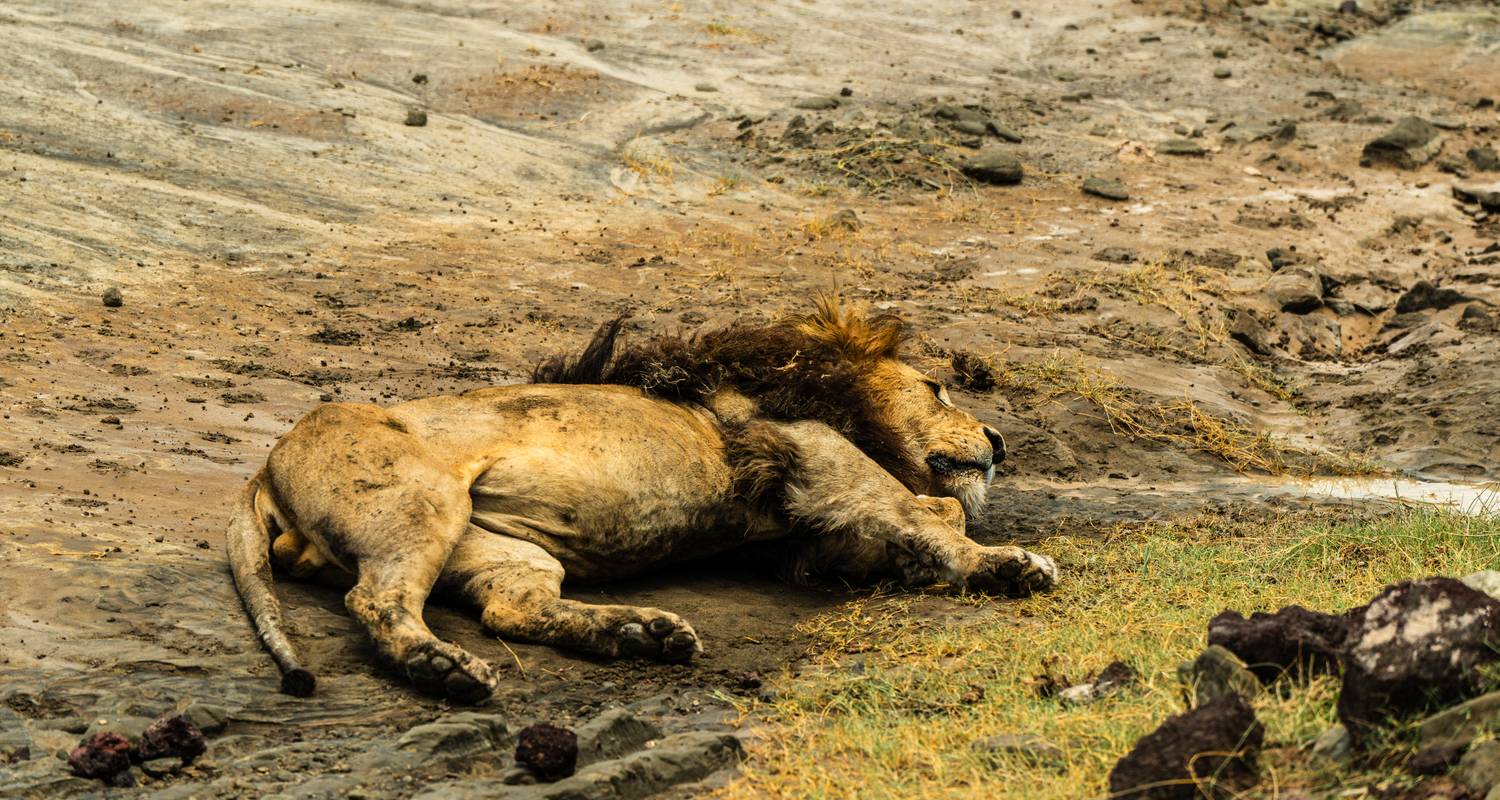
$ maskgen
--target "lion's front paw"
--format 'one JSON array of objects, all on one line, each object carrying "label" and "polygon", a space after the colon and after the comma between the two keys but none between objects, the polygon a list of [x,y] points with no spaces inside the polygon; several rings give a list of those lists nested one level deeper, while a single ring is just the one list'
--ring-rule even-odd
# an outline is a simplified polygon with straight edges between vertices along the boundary
[{"label": "lion's front paw", "polygon": [[984,549],[978,567],[964,579],[964,588],[972,592],[1013,596],[1024,596],[1053,588],[1057,578],[1057,568],[1053,559],[1012,546]]},{"label": "lion's front paw", "polygon": [[642,609],[642,620],[624,623],[617,630],[620,655],[653,658],[670,663],[686,663],[703,650],[696,633],[688,623],[676,615],[652,609]]}]

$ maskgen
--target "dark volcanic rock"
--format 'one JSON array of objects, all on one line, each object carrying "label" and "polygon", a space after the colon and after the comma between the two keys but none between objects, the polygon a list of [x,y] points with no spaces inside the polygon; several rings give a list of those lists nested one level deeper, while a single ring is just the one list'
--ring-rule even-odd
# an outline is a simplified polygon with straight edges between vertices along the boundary
[{"label": "dark volcanic rock", "polygon": [[139,750],[140,760],[147,761],[155,759],[173,757],[180,758],[183,764],[190,764],[207,749],[202,732],[181,715],[173,714],[156,719],[142,734]]},{"label": "dark volcanic rock", "polygon": [[1258,780],[1257,755],[1264,740],[1264,730],[1247,701],[1237,694],[1230,694],[1190,711],[1170,717],[1155,731],[1142,738],[1115,766],[1109,776],[1110,796],[1135,800],[1200,800],[1205,797],[1228,798],[1254,785]]},{"label": "dark volcanic rock", "polygon": [[1393,128],[1365,145],[1361,158],[1361,166],[1392,166],[1405,169],[1415,168],[1429,161],[1441,150],[1442,140],[1436,127],[1419,117],[1406,117],[1395,124]]},{"label": "dark volcanic rock", "polygon": [[545,723],[538,723],[519,732],[515,756],[517,762],[529,768],[542,780],[553,781],[572,775],[578,759],[578,740],[574,732]]},{"label": "dark volcanic rock", "polygon": [[1368,606],[1350,612],[1343,656],[1344,680],[1337,707],[1338,715],[1357,740],[1373,728],[1392,718],[1461,701],[1480,693],[1484,687],[1480,667],[1500,659],[1500,602],[1451,578],[1429,578],[1395,584],[1382,591]]},{"label": "dark volcanic rock", "polygon": [[120,289],[115,287],[109,287],[102,294],[102,303],[105,307],[114,308],[120,308],[123,304],[123,295]]},{"label": "dark volcanic rock", "polygon": [[1417,282],[1398,299],[1395,308],[1398,313],[1407,313],[1429,309],[1442,309],[1473,299],[1455,290],[1439,287],[1428,281],[1423,280]]},{"label": "dark volcanic rock", "polygon": [[1226,610],[1209,621],[1207,639],[1209,644],[1223,647],[1241,659],[1253,673],[1264,682],[1274,681],[1285,674],[1307,675],[1334,670],[1350,623],[1345,617],[1315,612],[1296,605],[1286,607],[1273,614],[1255,612],[1247,619],[1236,611]]},{"label": "dark volcanic rock", "polygon": [[427,125],[428,121],[428,116],[425,110],[414,107],[408,109],[404,121],[405,126],[418,127],[423,127]]},{"label": "dark volcanic rock", "polygon": [[997,148],[992,148],[980,152],[961,166],[962,170],[967,176],[983,182],[1002,185],[1019,183],[1022,179],[1023,169],[1021,162],[1013,156]]},{"label": "dark volcanic rock", "polygon": [[68,754],[68,763],[74,774],[89,778],[109,779],[116,775],[129,769],[131,765],[131,748],[129,742],[122,736],[109,732],[99,732],[85,739]]}]

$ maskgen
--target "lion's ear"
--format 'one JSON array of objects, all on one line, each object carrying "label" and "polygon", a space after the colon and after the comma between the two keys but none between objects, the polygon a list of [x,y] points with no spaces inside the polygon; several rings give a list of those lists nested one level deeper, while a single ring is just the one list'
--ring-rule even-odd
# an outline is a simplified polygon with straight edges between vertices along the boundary
[{"label": "lion's ear", "polygon": [[906,326],[899,317],[889,313],[867,318],[861,311],[847,307],[836,294],[824,293],[814,298],[815,311],[798,322],[797,330],[817,342],[834,346],[849,356],[873,358],[895,357],[906,336]]}]

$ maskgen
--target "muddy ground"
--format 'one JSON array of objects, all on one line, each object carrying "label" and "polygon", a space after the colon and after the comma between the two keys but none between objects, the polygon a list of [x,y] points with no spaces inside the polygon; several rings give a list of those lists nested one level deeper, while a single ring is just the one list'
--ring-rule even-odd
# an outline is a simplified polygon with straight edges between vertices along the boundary
[{"label": "muddy ground", "polygon": [[[1238,477],[1236,450],[1204,441],[1211,431],[1276,436],[1275,469],[1486,481],[1500,470],[1499,210],[1484,205],[1500,176],[1483,152],[1500,138],[1500,13],[1485,3],[1306,2],[1114,2],[873,4],[853,2],[402,2],[16,2],[0,6],[0,611],[0,794],[41,795],[98,792],[52,756],[98,720],[146,717],[196,701],[221,707],[230,719],[202,764],[135,790],[185,796],[358,793],[394,797],[504,771],[496,758],[381,760],[401,731],[449,713],[376,666],[334,589],[282,582],[293,635],[322,682],[313,700],[284,697],[233,595],[221,546],[229,500],[297,417],[326,399],[384,402],[521,380],[540,356],[578,345],[603,317],[629,311],[638,330],[686,330],[800,310],[819,289],[904,315],[924,334],[913,355],[952,380],[955,351],[989,362],[1001,385],[973,384],[957,401],[1006,433],[1012,453],[978,537],[989,542],[1190,511],[1204,503],[1249,510],[1301,505],[1296,492]],[[693,668],[589,661],[486,637],[463,608],[433,607],[432,627],[507,670],[491,712],[514,728],[545,718],[571,724],[631,702],[666,731],[736,728],[731,699],[766,692],[807,646],[795,624],[850,597],[842,587],[789,588],[752,565],[719,562],[572,595],[671,608],[695,622],[708,652]],[[1422,164],[1360,166],[1363,145],[1412,114],[1435,124],[1441,149]],[[970,180],[961,165],[990,147],[1020,159],[1025,177],[1013,186]],[[1089,380],[1155,421],[1143,432],[1113,419]],[[1119,180],[1128,200],[1081,193],[1086,177]],[[959,608],[936,596],[923,603],[938,620]],[[1452,293],[1410,291],[1422,279]]]}]

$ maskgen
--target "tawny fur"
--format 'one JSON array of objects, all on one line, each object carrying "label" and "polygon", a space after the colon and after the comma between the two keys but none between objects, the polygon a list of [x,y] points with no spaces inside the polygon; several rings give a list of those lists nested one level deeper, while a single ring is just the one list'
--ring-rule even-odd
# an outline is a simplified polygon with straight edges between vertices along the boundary
[{"label": "tawny fur", "polygon": [[451,591],[475,605],[486,628],[498,636],[541,642],[605,657],[634,656],[686,662],[703,649],[690,623],[660,609],[585,604],[560,598],[562,580],[602,581],[756,542],[779,541],[795,575],[824,572],[1019,595],[1046,588],[1056,579],[1053,562],[1015,547],[981,547],[964,535],[965,514],[978,513],[1004,444],[998,434],[951,404],[944,387],[898,359],[905,328],[894,316],[873,317],[823,299],[815,313],[773,325],[737,325],[692,338],[656,337],[636,346],[618,347],[623,321],[606,323],[577,359],[552,359],[537,369],[537,382],[417,400],[385,409],[363,404],[325,404],[306,415],[272,450],[266,466],[252,479],[228,529],[232,573],[256,628],[283,673],[283,690],[307,695],[314,684],[285,635],[270,581],[271,563],[295,575],[357,576],[345,602],[385,658],[400,666],[421,689],[467,703],[488,697],[496,682],[489,666],[452,643],[437,640],[422,620],[422,608],[432,589]]}]

